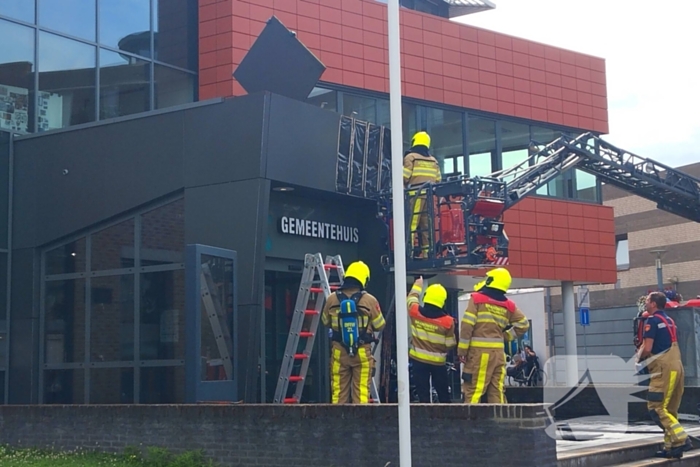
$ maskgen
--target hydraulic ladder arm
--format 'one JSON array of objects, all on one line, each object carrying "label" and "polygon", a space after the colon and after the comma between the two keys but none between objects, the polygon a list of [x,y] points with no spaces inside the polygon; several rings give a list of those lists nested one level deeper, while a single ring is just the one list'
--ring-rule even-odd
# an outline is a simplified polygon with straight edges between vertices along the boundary
[{"label": "hydraulic ladder arm", "polygon": [[491,174],[490,177],[507,181],[506,210],[566,170],[576,168],[596,176],[605,182],[657,203],[658,208],[700,223],[700,180],[682,172],[650,159],[644,158],[627,151],[620,149],[590,133],[586,133],[574,138],[563,136],[532,152],[529,158],[516,166]]}]

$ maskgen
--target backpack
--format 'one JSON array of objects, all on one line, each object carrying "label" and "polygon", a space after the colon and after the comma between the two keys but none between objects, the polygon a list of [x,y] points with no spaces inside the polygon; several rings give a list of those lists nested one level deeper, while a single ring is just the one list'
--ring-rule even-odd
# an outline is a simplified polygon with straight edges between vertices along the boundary
[{"label": "backpack", "polygon": [[351,357],[355,355],[360,344],[360,340],[364,338],[366,333],[366,328],[361,330],[361,322],[359,318],[358,304],[360,300],[365,292],[361,291],[354,294],[348,298],[342,291],[335,291],[340,304],[338,314],[338,329],[337,338],[334,332],[334,339],[342,344],[346,349]]}]

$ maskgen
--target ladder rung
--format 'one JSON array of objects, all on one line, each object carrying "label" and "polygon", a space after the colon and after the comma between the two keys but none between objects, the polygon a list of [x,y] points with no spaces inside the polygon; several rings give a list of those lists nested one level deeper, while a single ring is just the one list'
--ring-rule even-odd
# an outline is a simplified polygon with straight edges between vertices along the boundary
[{"label": "ladder rung", "polygon": [[290,398],[284,398],[284,400],[283,400],[285,404],[289,404],[298,403],[297,399],[293,397],[288,397]]},{"label": "ladder rung", "polygon": [[[312,287],[308,290],[312,293],[324,293],[324,289],[320,287]],[[332,285],[328,287],[331,291],[338,290],[340,286],[338,285]]]},{"label": "ladder rung", "polygon": [[324,264],[324,269],[338,269],[339,267],[338,265],[334,264]]},{"label": "ladder rung", "polygon": [[307,359],[308,357],[308,355],[302,353],[300,354],[294,354],[294,359],[297,360]]},{"label": "ladder rung", "polygon": [[319,313],[318,311],[314,310],[306,310],[304,311],[305,315],[318,315]]},{"label": "ladder rung", "polygon": [[304,380],[304,377],[300,376],[296,375],[298,376],[290,376],[289,378],[289,382],[300,382]]},{"label": "ladder rung", "polygon": [[299,333],[299,337],[305,338],[309,338],[314,336],[314,334],[313,332],[303,331]]}]

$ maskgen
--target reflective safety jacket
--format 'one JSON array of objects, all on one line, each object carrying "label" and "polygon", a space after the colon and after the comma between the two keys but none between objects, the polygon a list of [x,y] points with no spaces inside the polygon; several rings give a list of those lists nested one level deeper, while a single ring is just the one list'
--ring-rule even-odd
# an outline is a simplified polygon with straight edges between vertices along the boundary
[{"label": "reflective safety jacket", "polygon": [[458,350],[458,356],[466,356],[469,348],[490,349],[504,349],[504,340],[513,340],[525,334],[529,328],[529,323],[526,317],[518,307],[509,299],[502,301],[495,300],[482,293],[472,293],[466,310],[460,324],[460,336]]},{"label": "reflective safety jacket", "polygon": [[[357,303],[358,319],[361,330],[366,330],[366,333],[371,334],[376,331],[381,331],[386,325],[380,306],[376,298],[372,295],[368,293],[364,293]],[[334,292],[327,299],[322,312],[321,320],[324,325],[331,328],[335,334],[340,332],[339,326],[338,313],[340,309],[340,303],[337,296]],[[355,293],[361,290],[356,289],[346,289],[342,291],[347,297],[351,297]]]},{"label": "reflective safety jacket", "polygon": [[429,182],[440,182],[442,178],[438,161],[434,157],[427,154],[421,154],[417,152],[410,151],[404,158],[403,175],[404,186],[409,186],[420,185]]},{"label": "reflective safety jacket", "polygon": [[452,317],[446,314],[437,318],[430,318],[422,315],[419,303],[419,296],[421,289],[414,287],[408,296],[407,301],[411,326],[411,337],[409,349],[409,357],[424,363],[434,365],[445,365],[447,353],[450,349],[456,346],[454,321]]}]

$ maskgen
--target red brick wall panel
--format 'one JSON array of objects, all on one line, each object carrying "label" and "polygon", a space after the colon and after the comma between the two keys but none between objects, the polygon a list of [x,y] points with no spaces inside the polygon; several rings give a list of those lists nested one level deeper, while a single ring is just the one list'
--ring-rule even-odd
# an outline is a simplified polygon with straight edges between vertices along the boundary
[{"label": "red brick wall panel", "polygon": [[[601,59],[450,21],[414,11],[402,10],[400,15],[402,39],[402,63],[405,81],[411,84],[403,87],[406,96],[486,111],[606,133],[608,129],[605,62]],[[201,98],[245,94],[238,84],[223,84],[234,79],[223,70],[207,71],[231,63],[233,70],[240,62],[243,54],[227,52],[205,56],[205,54],[235,48],[246,52],[270,17],[275,14],[287,27],[298,32],[300,40],[326,64],[327,70],[320,80],[325,82],[385,92],[388,88],[386,21],[386,7],[371,0],[333,0],[321,3],[315,0],[216,0],[200,3],[200,75],[207,78],[199,83]],[[459,89],[434,77],[409,80],[408,76],[418,70],[437,75],[472,81],[477,85]],[[378,66],[353,66],[350,57],[382,65],[384,72],[380,75]],[[513,93],[493,93],[488,86],[509,89]],[[553,100],[530,100],[531,94],[539,94]],[[333,61],[320,51],[335,54],[339,58]],[[562,110],[562,100],[575,105]],[[578,91],[576,99],[570,91]],[[216,41],[204,40],[216,36]],[[488,95],[480,94],[485,89]]]}]

